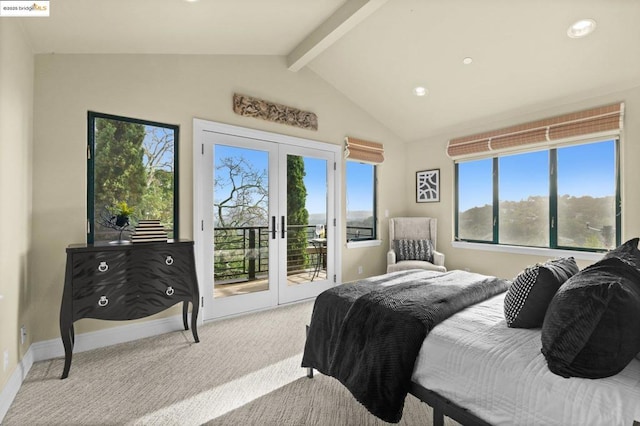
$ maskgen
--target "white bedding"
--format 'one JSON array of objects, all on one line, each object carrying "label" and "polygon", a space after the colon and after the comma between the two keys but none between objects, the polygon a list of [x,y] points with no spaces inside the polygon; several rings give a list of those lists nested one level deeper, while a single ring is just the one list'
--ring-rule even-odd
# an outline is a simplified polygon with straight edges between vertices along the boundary
[{"label": "white bedding", "polygon": [[632,425],[634,420],[640,421],[640,361],[635,359],[620,373],[613,377],[595,380],[575,378],[566,379],[551,373],[541,352],[540,330],[511,329],[506,326],[503,311],[504,293],[461,311],[434,328],[424,342],[413,373],[413,381],[453,401],[489,423],[497,425]]}]

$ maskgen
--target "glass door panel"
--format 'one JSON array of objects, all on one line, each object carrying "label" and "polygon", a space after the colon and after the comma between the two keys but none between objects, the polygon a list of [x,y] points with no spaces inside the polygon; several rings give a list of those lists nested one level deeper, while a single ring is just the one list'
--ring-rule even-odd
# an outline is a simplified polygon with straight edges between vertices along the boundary
[{"label": "glass door panel", "polygon": [[287,285],[298,285],[316,280],[326,280],[327,276],[326,264],[327,194],[327,160],[288,154],[287,159],[287,231],[286,235]]},{"label": "glass door panel", "polygon": [[286,189],[286,196],[279,199],[280,212],[287,212],[281,217],[285,230],[285,244],[280,244],[283,262],[281,269],[279,299],[281,303],[313,297],[333,284],[333,251],[332,246],[334,237],[330,231],[333,227],[333,204],[331,200],[333,177],[333,153],[296,147],[286,147],[286,153],[281,145],[280,162],[287,166],[280,170],[281,181],[281,189]]},{"label": "glass door panel", "polygon": [[203,316],[205,320],[266,308],[313,297],[336,283],[335,253],[338,249],[337,243],[335,213],[335,163],[341,151],[332,147],[326,150],[258,139],[252,131],[248,137],[210,131],[203,131],[201,150],[194,151],[201,177],[195,183],[198,188],[195,201],[201,206],[202,216],[195,231],[198,237],[203,303]]},{"label": "glass door panel", "polygon": [[272,267],[273,259],[277,259],[278,241],[272,233],[272,220],[277,216],[277,161],[277,144],[236,136],[208,132],[203,149],[204,163],[208,165],[206,198],[202,201],[208,208],[202,226],[205,250],[203,261],[206,265],[204,280],[207,289],[204,293],[206,318],[215,318],[268,307],[277,304],[277,263]]},{"label": "glass door panel", "polygon": [[214,298],[222,298],[269,290],[268,272],[269,268],[269,231],[268,203],[269,197],[268,152],[240,147],[216,145],[214,159],[214,201],[213,205],[214,225]]}]

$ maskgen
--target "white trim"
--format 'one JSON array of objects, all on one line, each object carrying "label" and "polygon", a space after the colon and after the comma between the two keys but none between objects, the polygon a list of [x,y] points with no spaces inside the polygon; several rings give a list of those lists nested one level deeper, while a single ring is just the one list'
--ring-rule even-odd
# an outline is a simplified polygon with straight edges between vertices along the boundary
[{"label": "white trim", "polygon": [[362,241],[353,241],[347,242],[346,247],[350,249],[357,248],[369,247],[380,246],[382,242],[381,240],[366,240]]},{"label": "white trim", "polygon": [[[76,335],[73,353],[77,353],[117,344],[136,340],[175,331],[184,331],[182,316],[181,314],[165,318],[142,322],[131,323],[106,329]],[[34,362],[46,360],[64,356],[64,349],[60,338],[39,342],[32,344]],[[191,333],[190,329],[187,333]]]},{"label": "white trim", "polygon": [[[261,143],[270,142],[278,145],[278,149],[282,146],[287,145],[300,149],[309,149],[332,153],[336,164],[340,161],[343,145],[324,142],[298,137],[231,125],[202,119],[193,118],[193,197],[194,203],[193,218],[193,232],[195,244],[196,266],[201,295],[204,295],[204,306],[201,306],[199,317],[203,322],[218,316],[227,316],[224,312],[215,309],[211,298],[212,294],[207,283],[212,283],[212,279],[207,278],[208,273],[201,261],[208,258],[205,234],[212,232],[212,220],[205,208],[208,202],[203,194],[203,185],[208,176],[202,153],[203,145],[206,152],[207,137],[225,135],[236,138],[243,138],[257,141]],[[335,219],[335,226],[328,223],[328,226],[333,226],[335,238],[333,247],[335,258],[332,274],[329,270],[328,281],[332,286],[341,283],[342,278],[341,251],[343,246],[339,243],[343,238],[343,232],[341,217],[341,197],[342,167],[334,167],[334,182],[332,188],[334,196],[333,215]],[[274,306],[278,303],[287,303],[285,299],[280,299]],[[332,279],[331,275],[335,276],[335,283]]]},{"label": "white trim", "polygon": [[597,252],[589,252],[573,250],[558,249],[505,245],[467,242],[461,241],[452,241],[451,244],[453,248],[467,249],[494,252],[498,252],[519,254],[536,256],[552,258],[557,257],[573,257],[579,260],[599,261],[605,253]]},{"label": "white trim", "polygon": [[1,424],[11,405],[21,387],[23,381],[26,377],[33,364],[33,352],[30,346],[25,355],[17,365],[14,371],[9,378],[9,379],[0,393],[0,424]]}]

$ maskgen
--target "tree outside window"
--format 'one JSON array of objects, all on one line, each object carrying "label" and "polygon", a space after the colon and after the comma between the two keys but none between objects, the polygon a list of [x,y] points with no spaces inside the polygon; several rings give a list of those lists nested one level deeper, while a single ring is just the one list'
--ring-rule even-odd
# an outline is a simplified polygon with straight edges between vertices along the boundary
[{"label": "tree outside window", "polygon": [[126,231],[132,230],[140,219],[158,219],[168,232],[169,239],[178,237],[177,220],[177,204],[178,200],[177,185],[177,160],[178,130],[177,126],[97,113],[89,112],[88,122],[89,130],[88,189],[89,242],[111,241],[118,238],[119,231],[107,225],[109,218],[116,214],[118,206],[125,202],[132,211]]}]

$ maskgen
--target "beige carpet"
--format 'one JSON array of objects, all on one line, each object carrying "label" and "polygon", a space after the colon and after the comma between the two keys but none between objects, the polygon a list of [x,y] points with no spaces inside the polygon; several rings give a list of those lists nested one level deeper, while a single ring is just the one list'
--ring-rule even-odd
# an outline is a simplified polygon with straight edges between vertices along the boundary
[{"label": "beige carpet", "polygon": [[[75,354],[68,380],[59,380],[64,360],[58,359],[34,364],[5,418],[3,425],[231,425],[387,425],[367,412],[337,380],[319,374],[313,379],[307,379],[300,365],[305,336],[304,326],[310,320],[312,303],[306,302],[210,323],[199,328],[201,343],[193,344],[191,332],[177,332],[91,351]],[[431,425],[431,412],[428,406],[409,395],[401,425]]]}]

